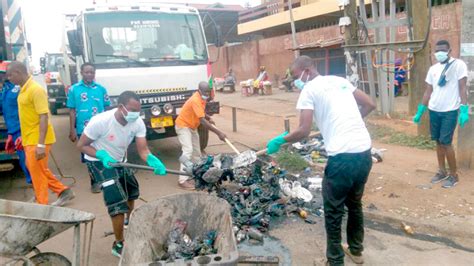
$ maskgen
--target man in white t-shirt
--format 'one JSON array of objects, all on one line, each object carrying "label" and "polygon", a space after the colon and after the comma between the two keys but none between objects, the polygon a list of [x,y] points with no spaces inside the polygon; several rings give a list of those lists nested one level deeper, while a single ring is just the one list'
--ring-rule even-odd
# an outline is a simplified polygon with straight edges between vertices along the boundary
[{"label": "man in white t-shirt", "polygon": [[[371,151],[371,138],[362,119],[374,109],[375,105],[368,95],[354,87],[350,82],[343,78],[335,76],[322,76],[318,74],[315,63],[312,59],[306,56],[300,56],[293,64],[291,70],[296,86],[302,91],[298,100],[297,107],[300,111],[300,125],[295,131],[289,134],[286,132],[268,142],[267,147],[268,155],[277,152],[283,143],[299,141],[308,136],[314,123],[318,126],[323,137],[329,157],[323,181],[323,198],[327,239],[327,249],[326,253],[329,265],[344,265],[344,253],[348,254],[355,263],[363,263],[362,255],[364,234],[362,205],[361,201],[366,181],[372,166]],[[341,247],[341,225],[344,212],[344,204],[348,209],[348,215],[347,236],[348,246]]]},{"label": "man in white t-shirt", "polygon": [[[431,139],[437,142],[437,153],[439,170],[431,180],[433,184],[445,181],[442,186],[444,188],[450,188],[454,186],[458,183],[457,164],[456,166],[455,152],[452,146],[453,135],[458,122],[462,129],[469,119],[469,107],[467,103],[467,92],[466,88],[467,78],[467,66],[462,60],[450,57],[450,47],[449,42],[445,40],[437,41],[435,55],[438,63],[430,67],[425,80],[426,84],[426,89],[421,103],[418,107],[418,111],[413,120],[418,125],[424,112],[429,108]],[[446,169],[446,159],[449,166],[449,174]]]},{"label": "man in white t-shirt", "polygon": [[77,145],[87,160],[88,168],[95,179],[101,186],[105,204],[111,217],[115,239],[112,248],[112,255],[120,257],[123,246],[123,231],[125,214],[130,214],[134,206],[134,202],[139,196],[139,185],[132,171],[120,167],[114,168],[110,164],[126,161],[126,153],[129,146],[134,139],[141,159],[146,161],[148,165],[154,168],[154,173],[160,175],[166,175],[166,169],[163,163],[151,153],[147,145],[145,124],[140,117],[141,106],[139,97],[133,92],[125,91],[118,98],[118,107],[114,109],[98,114],[92,118],[85,128]]}]

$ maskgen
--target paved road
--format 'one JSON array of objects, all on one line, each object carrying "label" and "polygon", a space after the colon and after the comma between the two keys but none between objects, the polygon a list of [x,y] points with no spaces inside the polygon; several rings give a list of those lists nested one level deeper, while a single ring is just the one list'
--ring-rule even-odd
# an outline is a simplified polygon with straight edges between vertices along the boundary
[{"label": "paved road", "polygon": [[[111,236],[103,238],[104,231],[111,230],[110,220],[103,203],[101,194],[92,194],[89,190],[89,182],[85,166],[79,162],[79,153],[68,139],[68,117],[62,110],[60,115],[52,117],[58,141],[54,146],[53,151],[64,173],[75,177],[78,181],[73,188],[76,194],[76,198],[68,207],[91,212],[97,216],[94,226],[93,243],[91,258],[92,265],[117,265],[118,260],[109,253],[113,240]],[[379,231],[368,229],[366,239],[366,265],[471,265],[474,260],[474,253],[449,247],[444,245],[410,238]],[[272,229],[272,235],[280,239],[283,244],[288,248],[291,254],[291,265],[322,265],[325,247],[324,223],[322,219],[318,219],[316,225],[305,224],[298,218],[294,217],[288,219],[282,224]],[[184,192],[177,188],[177,177],[169,175],[163,177],[155,176],[148,172],[141,171],[136,174],[140,184],[141,194],[144,199],[149,201],[165,195]],[[169,168],[178,169],[179,145],[175,138],[150,142],[151,150],[160,157]],[[42,244],[39,248],[43,251],[53,251],[71,257],[72,253],[72,229]],[[2,173],[1,186],[11,185],[13,189],[2,195],[2,197],[19,200],[28,200],[32,195],[31,189],[25,186],[21,177],[13,180]],[[220,143],[215,137],[211,135],[209,153],[230,152],[228,148]],[[215,119],[230,124],[227,119],[230,113],[225,113]],[[130,161],[139,163],[139,159],[135,156],[132,148],[130,152]],[[137,206],[142,205],[143,201],[138,201]],[[50,163],[52,169],[56,172],[54,165]],[[64,181],[70,184],[70,179]]]}]

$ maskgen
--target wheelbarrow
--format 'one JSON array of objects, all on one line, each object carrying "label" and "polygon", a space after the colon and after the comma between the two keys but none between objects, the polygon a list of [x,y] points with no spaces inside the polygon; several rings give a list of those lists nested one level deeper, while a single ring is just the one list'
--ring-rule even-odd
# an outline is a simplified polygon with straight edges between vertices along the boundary
[{"label": "wheelbarrow", "polygon": [[[0,200],[0,256],[9,260],[1,265],[15,265],[22,260],[25,265],[88,265],[90,252],[93,226],[93,221],[95,217],[92,213],[66,208],[14,201],[4,200]],[[65,231],[74,226],[73,249],[73,253],[72,264],[67,258],[60,254],[52,252],[41,252],[35,247],[43,242]],[[84,224],[84,236],[82,250],[83,254],[81,258],[80,224]],[[27,255],[32,252],[37,253],[29,258]],[[90,222],[90,229],[88,233],[88,226]],[[89,238],[87,242],[87,235]]]},{"label": "wheelbarrow", "polygon": [[[232,221],[229,204],[224,200],[216,197],[201,193],[194,192],[163,197],[143,205],[134,210],[131,215],[120,262],[120,265],[198,265],[236,265],[239,259],[236,241],[234,235],[232,228]],[[201,233],[213,230],[217,230],[217,236],[214,247],[217,247],[217,254],[196,257],[191,260],[178,259],[171,263],[164,261],[160,261],[157,255],[162,253],[170,232],[177,218],[188,223],[187,231],[192,238]]]}]

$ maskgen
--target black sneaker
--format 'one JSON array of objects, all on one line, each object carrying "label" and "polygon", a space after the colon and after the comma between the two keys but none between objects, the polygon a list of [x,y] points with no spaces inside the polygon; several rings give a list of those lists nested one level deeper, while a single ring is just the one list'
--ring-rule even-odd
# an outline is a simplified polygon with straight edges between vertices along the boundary
[{"label": "black sneaker", "polygon": [[436,184],[442,181],[447,179],[448,177],[448,175],[444,172],[440,170],[432,177],[431,182],[432,184]]},{"label": "black sneaker", "polygon": [[443,184],[442,187],[445,188],[451,188],[455,186],[458,182],[458,177],[454,176],[450,176],[452,175],[448,176],[446,180]]},{"label": "black sneaker", "polygon": [[123,247],[123,241],[114,241],[111,252],[112,252],[112,256],[113,255],[120,258],[121,256],[122,251]]}]

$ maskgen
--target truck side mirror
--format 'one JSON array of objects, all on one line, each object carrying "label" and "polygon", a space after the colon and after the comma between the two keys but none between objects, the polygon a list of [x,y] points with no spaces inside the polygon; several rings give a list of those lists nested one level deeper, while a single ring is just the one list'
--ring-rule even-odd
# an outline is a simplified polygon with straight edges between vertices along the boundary
[{"label": "truck side mirror", "polygon": [[79,34],[77,30],[69,30],[71,31],[67,31],[67,36],[71,53],[74,56],[79,56],[83,55],[83,50],[82,41]]},{"label": "truck side mirror", "polygon": [[41,68],[45,68],[46,64],[46,60],[45,57],[41,57],[40,60],[40,64]]}]

